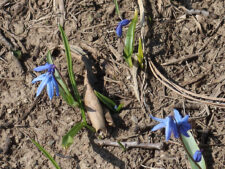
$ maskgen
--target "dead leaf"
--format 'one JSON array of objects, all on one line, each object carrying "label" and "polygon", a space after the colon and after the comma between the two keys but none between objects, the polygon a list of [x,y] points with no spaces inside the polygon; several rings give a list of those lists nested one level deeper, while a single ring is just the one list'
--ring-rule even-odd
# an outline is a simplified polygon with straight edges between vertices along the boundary
[{"label": "dead leaf", "polygon": [[107,122],[109,126],[114,127],[115,127],[115,124],[112,117],[110,112],[108,108],[104,107],[103,109],[104,111],[106,122]]},{"label": "dead leaf", "polygon": [[[133,83],[132,87],[133,86],[134,93],[138,101],[140,102],[140,98],[138,86],[137,75],[138,65],[139,64],[135,61],[133,66],[130,70],[132,77]],[[135,54],[135,60],[137,60],[137,56]]]},{"label": "dead leaf", "polygon": [[84,100],[85,106],[88,116],[89,117],[93,127],[95,128],[97,132],[100,131],[101,131],[105,134],[107,134],[105,123],[105,121],[104,117],[103,110],[99,101],[93,90],[93,89],[90,84],[88,77],[87,72],[85,72],[85,79],[84,84],[86,87],[85,95],[84,96]]}]

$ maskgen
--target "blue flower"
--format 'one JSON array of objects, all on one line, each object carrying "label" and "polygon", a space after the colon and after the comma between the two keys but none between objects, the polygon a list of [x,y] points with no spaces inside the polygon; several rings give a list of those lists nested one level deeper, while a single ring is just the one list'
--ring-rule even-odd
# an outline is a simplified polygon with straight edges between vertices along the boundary
[{"label": "blue flower", "polygon": [[151,114],[150,116],[152,119],[157,121],[160,122],[160,123],[153,127],[151,131],[155,131],[162,128],[165,128],[165,134],[166,140],[167,142],[170,138],[172,133],[173,131],[173,133],[176,139],[177,138],[179,137],[179,133],[178,133],[176,124],[173,119],[172,116],[169,116],[164,119],[157,118],[152,116]]},{"label": "blue flower", "polygon": [[55,65],[54,64],[50,64],[46,63],[45,65],[34,68],[34,71],[40,72],[39,71],[47,70],[47,72],[39,76],[34,79],[33,78],[32,84],[36,83],[38,81],[42,81],[37,90],[36,97],[39,96],[42,91],[47,84],[47,92],[50,99],[51,100],[53,98],[54,94],[54,87],[56,91],[56,95],[59,96],[59,90],[58,85],[54,77],[55,67]]},{"label": "blue flower", "polygon": [[182,118],[178,110],[174,109],[174,115],[177,125],[178,131],[182,134],[187,137],[189,137],[189,136],[187,132],[187,131],[191,129],[191,126],[188,122],[189,117],[187,114],[186,116]]},{"label": "blue flower", "polygon": [[202,152],[199,150],[198,150],[194,153],[193,158],[195,162],[200,162],[202,157]]},{"label": "blue flower", "polygon": [[121,37],[122,35],[122,30],[123,26],[125,26],[129,24],[130,22],[130,20],[125,19],[121,21],[120,21],[116,28],[116,33],[118,37]]}]

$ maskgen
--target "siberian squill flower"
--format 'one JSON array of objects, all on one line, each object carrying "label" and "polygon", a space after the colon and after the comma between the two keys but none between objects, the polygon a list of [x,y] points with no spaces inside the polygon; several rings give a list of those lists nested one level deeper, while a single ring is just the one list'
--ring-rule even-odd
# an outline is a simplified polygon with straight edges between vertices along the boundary
[{"label": "siberian squill flower", "polygon": [[37,81],[41,81],[41,82],[37,90],[36,97],[39,96],[42,91],[47,84],[47,93],[51,101],[52,97],[53,99],[54,93],[54,88],[56,91],[56,95],[59,96],[59,88],[54,76],[55,69],[55,65],[53,64],[46,63],[45,65],[34,68],[33,70],[38,72],[40,71],[47,70],[47,72],[39,76],[34,79],[33,78],[32,84],[36,83]]},{"label": "siberian squill flower", "polygon": [[189,137],[188,133],[186,132],[191,129],[191,126],[188,122],[189,117],[187,114],[186,116],[182,118],[178,110],[176,109],[174,109],[174,117],[177,124],[177,128],[179,132],[180,133],[187,137]]},{"label": "siberian squill flower", "polygon": [[118,37],[121,37],[122,35],[122,30],[123,26],[125,26],[129,24],[130,22],[130,20],[125,19],[121,21],[120,21],[116,28],[116,33]]},{"label": "siberian squill flower", "polygon": [[202,151],[200,150],[198,150],[194,153],[193,158],[195,162],[200,162],[202,157]]},{"label": "siberian squill flower", "polygon": [[150,117],[154,120],[158,121],[160,123],[158,124],[157,125],[153,127],[151,131],[155,131],[162,128],[165,128],[165,134],[166,140],[167,142],[170,138],[172,133],[173,133],[175,138],[178,138],[179,136],[177,129],[176,123],[174,121],[172,116],[169,116],[164,119],[157,118],[152,116],[151,114]]}]

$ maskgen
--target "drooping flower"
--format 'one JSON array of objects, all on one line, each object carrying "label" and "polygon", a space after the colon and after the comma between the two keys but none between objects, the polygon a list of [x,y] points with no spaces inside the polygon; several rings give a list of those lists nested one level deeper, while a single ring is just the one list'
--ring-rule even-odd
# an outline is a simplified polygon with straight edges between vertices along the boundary
[{"label": "drooping flower", "polygon": [[189,117],[187,114],[186,116],[182,118],[182,117],[177,109],[174,109],[174,117],[176,121],[177,125],[177,128],[180,133],[187,137],[189,137],[188,133],[186,132],[191,129],[191,126],[188,121]]},{"label": "drooping flower", "polygon": [[202,151],[200,150],[198,150],[194,153],[193,158],[195,162],[200,162],[202,157]]},{"label": "drooping flower", "polygon": [[180,136],[179,135],[178,133],[176,124],[173,119],[172,116],[169,116],[164,119],[157,118],[152,116],[151,114],[150,117],[154,120],[158,121],[160,123],[158,124],[157,125],[153,127],[151,131],[155,131],[162,128],[165,128],[165,133],[166,141],[168,141],[170,139],[172,132],[176,138]]},{"label": "drooping flower", "polygon": [[130,20],[125,19],[121,21],[120,21],[116,28],[116,33],[118,37],[121,37],[122,35],[122,30],[123,26],[125,26],[129,24],[130,22]]},{"label": "drooping flower", "polygon": [[58,85],[55,79],[54,75],[55,69],[55,65],[53,64],[46,63],[45,65],[34,68],[34,71],[40,72],[39,71],[47,70],[47,72],[39,76],[34,79],[33,78],[32,84],[36,83],[38,81],[42,81],[37,90],[36,97],[40,95],[45,86],[47,85],[47,93],[51,101],[52,97],[53,99],[54,93],[54,88],[56,91],[56,95],[59,96],[59,90]]}]

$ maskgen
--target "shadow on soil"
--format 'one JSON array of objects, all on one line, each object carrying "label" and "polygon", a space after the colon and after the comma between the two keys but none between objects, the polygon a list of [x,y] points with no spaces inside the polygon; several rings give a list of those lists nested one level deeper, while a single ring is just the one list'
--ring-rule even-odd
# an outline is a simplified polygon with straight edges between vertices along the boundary
[{"label": "shadow on soil", "polygon": [[110,163],[114,166],[116,166],[120,168],[120,169],[124,169],[125,167],[125,162],[121,160],[115,156],[110,152],[102,147],[94,143],[93,134],[93,132],[92,134],[89,130],[88,132],[88,136],[92,147],[94,151],[100,155],[103,159]]}]

